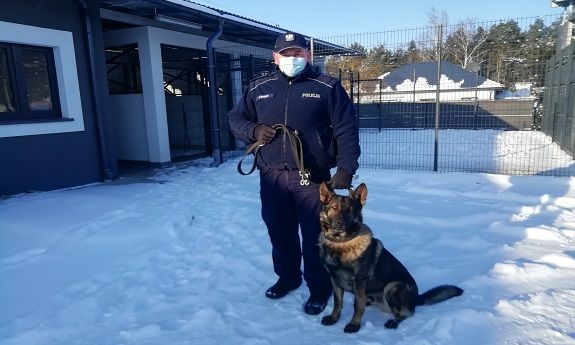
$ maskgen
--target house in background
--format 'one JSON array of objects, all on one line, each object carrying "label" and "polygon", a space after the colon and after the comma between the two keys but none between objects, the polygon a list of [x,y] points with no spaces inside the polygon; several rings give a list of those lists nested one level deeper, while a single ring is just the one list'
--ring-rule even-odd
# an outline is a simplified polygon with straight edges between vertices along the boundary
[{"label": "house in background", "polygon": [[369,86],[360,86],[361,90],[371,90],[359,94],[360,101],[357,107],[360,119],[360,126],[367,128],[434,128],[436,124],[442,128],[467,129],[528,129],[532,127],[534,101],[533,97],[520,97],[523,93],[505,93],[503,84],[487,79],[447,61],[441,61],[440,91],[439,96],[440,106],[436,108],[437,89],[438,81],[437,62],[426,62],[406,64],[380,76],[377,80],[370,80],[363,83]]},{"label": "house in background", "polygon": [[[235,103],[250,79],[273,69],[271,59],[275,38],[286,30],[186,0],[141,0],[135,1],[113,0],[22,0],[0,2],[0,196],[39,190],[50,190],[119,178],[127,161],[161,166],[177,160],[212,154],[217,165],[222,159],[222,151],[235,148],[236,143],[227,126],[227,112]],[[333,51],[335,46],[321,41],[314,41],[314,48]]]},{"label": "house in background", "polygon": [[[380,95],[382,101],[401,102],[426,102],[435,101],[438,81],[437,68],[437,62],[422,62],[406,64],[380,76],[380,83],[375,85],[375,92],[362,98],[362,102],[380,101]],[[447,61],[442,61],[441,65],[440,94],[440,101],[445,102],[469,101],[476,100],[494,100],[497,93],[504,88],[500,83],[487,79]]]}]

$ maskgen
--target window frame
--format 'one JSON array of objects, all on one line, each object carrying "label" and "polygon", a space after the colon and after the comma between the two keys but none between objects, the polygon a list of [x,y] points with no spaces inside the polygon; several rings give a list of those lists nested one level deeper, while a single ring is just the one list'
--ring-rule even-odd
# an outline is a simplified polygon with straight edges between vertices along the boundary
[{"label": "window frame", "polygon": [[10,44],[18,44],[51,48],[53,52],[58,96],[57,100],[61,113],[61,117],[9,122],[0,121],[0,138],[75,132],[81,132],[85,131],[82,103],[82,98],[80,91],[73,32],[0,21],[0,41]]},{"label": "window frame", "polygon": [[[0,124],[7,122],[20,121],[24,122],[37,120],[62,118],[62,114],[60,108],[59,96],[53,48],[20,44],[8,43],[0,41],[0,49],[5,49],[7,54],[8,72],[12,89],[12,95],[15,105],[16,111],[12,112],[5,112],[0,114]],[[39,52],[46,56],[46,64],[48,81],[51,97],[52,109],[48,110],[34,110],[30,108],[28,97],[28,86],[25,80],[23,62],[23,55],[27,52]]]},{"label": "window frame", "polygon": [[0,51],[5,49],[6,55],[7,71],[10,84],[10,89],[12,93],[11,95],[13,104],[15,111],[7,112],[9,111],[3,113],[10,115],[17,114],[17,109],[19,109],[18,101],[17,97],[14,93],[16,89],[15,79],[14,77],[15,73],[13,69],[13,65],[11,56],[10,52],[11,52],[9,48],[5,46],[0,41]]}]

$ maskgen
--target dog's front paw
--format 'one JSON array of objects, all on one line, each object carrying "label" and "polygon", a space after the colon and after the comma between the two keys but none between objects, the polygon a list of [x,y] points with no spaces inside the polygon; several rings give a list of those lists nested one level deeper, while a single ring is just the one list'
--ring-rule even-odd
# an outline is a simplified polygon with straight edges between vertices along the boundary
[{"label": "dog's front paw", "polygon": [[360,324],[357,324],[349,323],[345,326],[344,331],[346,333],[354,333],[360,330]]},{"label": "dog's front paw", "polygon": [[390,319],[384,324],[385,328],[392,329],[396,329],[398,327],[399,323],[397,320],[393,319]]},{"label": "dog's front paw", "polygon": [[321,321],[321,324],[326,326],[335,324],[337,322],[337,318],[332,317],[334,316],[329,315],[324,317],[323,317]]}]

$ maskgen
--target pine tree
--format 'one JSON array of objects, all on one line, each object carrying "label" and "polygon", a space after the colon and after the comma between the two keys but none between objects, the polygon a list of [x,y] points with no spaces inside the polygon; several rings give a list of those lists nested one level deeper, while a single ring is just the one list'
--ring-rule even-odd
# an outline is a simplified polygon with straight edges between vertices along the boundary
[{"label": "pine tree", "polygon": [[409,43],[407,50],[405,53],[406,54],[404,63],[414,63],[422,61],[422,59],[420,51],[417,46],[416,42],[412,39]]},{"label": "pine tree", "polygon": [[552,25],[548,28],[542,19],[538,18],[529,28],[525,34],[525,39],[520,49],[520,53],[523,59],[520,69],[525,72],[521,77],[523,81],[532,83],[534,87],[539,87],[544,85],[544,73],[546,62],[555,52],[556,30],[557,25]]},{"label": "pine tree", "polygon": [[499,82],[509,89],[513,89],[515,82],[519,80],[517,74],[518,68],[518,64],[522,62],[524,58],[520,55],[520,50],[525,38],[517,22],[512,19],[506,22],[502,22],[491,27],[486,37],[485,46],[487,50],[486,59],[486,77]]},{"label": "pine tree", "polygon": [[327,59],[325,69],[327,73],[335,76],[340,75],[342,76],[342,85],[347,89],[350,85],[349,80],[357,78],[357,74],[361,71],[363,64],[367,57],[367,49],[359,43],[355,42],[350,44],[348,48],[356,52],[356,55],[350,56],[332,56]]}]

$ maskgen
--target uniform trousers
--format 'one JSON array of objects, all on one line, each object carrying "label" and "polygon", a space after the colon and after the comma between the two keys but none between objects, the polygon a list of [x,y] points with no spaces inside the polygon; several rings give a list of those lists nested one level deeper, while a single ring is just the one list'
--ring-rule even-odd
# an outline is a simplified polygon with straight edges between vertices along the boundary
[{"label": "uniform trousers", "polygon": [[[300,185],[300,177],[297,170],[281,170],[263,167],[260,171],[260,194],[262,206],[261,211],[262,217],[267,227],[272,246],[272,255],[274,271],[279,277],[280,282],[289,286],[297,285],[302,276],[301,265],[303,257],[303,275],[312,296],[324,297],[331,293],[331,284],[329,275],[322,264],[319,257],[318,237],[321,230],[319,219],[319,213],[322,207],[319,197],[319,185],[315,183],[305,186]],[[325,173],[323,177],[329,179],[329,171]]]}]

